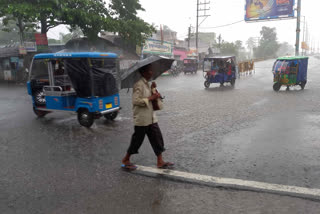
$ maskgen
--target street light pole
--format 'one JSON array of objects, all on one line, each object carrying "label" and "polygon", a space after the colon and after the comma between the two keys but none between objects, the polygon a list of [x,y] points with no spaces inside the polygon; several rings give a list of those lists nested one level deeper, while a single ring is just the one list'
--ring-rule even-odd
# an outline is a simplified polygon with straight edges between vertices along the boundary
[{"label": "street light pole", "polygon": [[298,56],[299,54],[299,44],[300,40],[299,42],[300,38],[300,23],[301,7],[301,0],[298,0],[297,11],[297,22],[296,37],[296,44],[295,55]]},{"label": "street light pole", "polygon": [[198,24],[199,20],[198,22],[199,16],[199,0],[197,0],[197,12],[196,27],[196,50],[198,55],[198,26],[199,28]]}]

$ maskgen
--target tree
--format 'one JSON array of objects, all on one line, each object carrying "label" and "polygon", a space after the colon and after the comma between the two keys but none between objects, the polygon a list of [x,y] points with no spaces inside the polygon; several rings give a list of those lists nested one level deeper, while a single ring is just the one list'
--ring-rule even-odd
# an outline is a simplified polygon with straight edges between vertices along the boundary
[{"label": "tree", "polygon": [[[3,24],[2,20],[0,20],[0,44],[6,45],[8,44],[17,43],[21,42],[21,32],[20,32],[16,22],[15,20],[6,20],[6,25]],[[31,39],[31,38],[33,35],[34,31],[29,29],[25,29],[23,33],[24,34],[23,39],[24,37],[23,41]]]},{"label": "tree", "polygon": [[6,26],[3,25],[1,20],[0,27],[0,43],[1,45],[5,45],[15,43],[19,41],[19,34],[18,30],[15,25],[15,24],[11,22],[11,23]]},{"label": "tree", "polygon": [[70,25],[72,28],[79,27],[82,31],[91,41],[98,37],[98,33],[103,30],[111,32],[118,33],[120,36],[129,41],[140,44],[155,31],[154,27],[145,22],[136,15],[139,10],[144,10],[138,0],[111,0],[111,3],[107,6],[104,0],[27,0],[0,0],[0,4],[5,6],[0,8],[0,18],[9,15],[14,15],[14,17],[21,17],[22,21],[27,22],[36,23],[42,34],[46,34],[48,30],[62,24]]},{"label": "tree", "polygon": [[110,15],[115,19],[117,24],[115,26],[114,32],[118,32],[123,39],[129,43],[140,45],[141,44],[156,31],[154,26],[147,23],[136,15],[138,11],[146,11],[142,7],[138,0],[112,0],[109,6],[111,10]]},{"label": "tree", "polygon": [[[220,53],[223,55],[234,55],[238,57],[239,55],[240,50],[242,49],[242,41],[238,40],[233,43],[234,42],[225,42],[223,41],[220,45]],[[219,44],[216,44],[216,46],[219,46]]]},{"label": "tree", "polygon": [[250,53],[250,57],[252,57],[253,49],[256,48],[256,42],[255,38],[251,37],[249,37],[249,38],[246,42],[247,48],[249,49]]},{"label": "tree", "polygon": [[28,31],[33,31],[34,27],[35,27],[35,23],[32,23],[32,19],[30,16],[32,13],[30,9],[29,4],[23,1],[16,1],[0,0],[1,5],[3,5],[0,9],[0,17],[2,17],[2,23],[4,26],[3,31],[11,32],[9,31],[14,30],[16,29],[12,27],[11,23],[12,25],[13,21],[18,29],[18,31],[20,38],[20,43],[23,43],[25,39],[25,32]]},{"label": "tree", "polygon": [[261,58],[276,57],[276,54],[279,48],[279,45],[277,41],[277,36],[276,29],[263,26],[261,31],[260,32],[261,37],[259,46],[254,50],[255,54],[256,57]]},{"label": "tree", "polygon": [[279,48],[277,52],[277,56],[293,55],[295,51],[294,46],[290,45],[288,42],[284,42],[279,44]]}]

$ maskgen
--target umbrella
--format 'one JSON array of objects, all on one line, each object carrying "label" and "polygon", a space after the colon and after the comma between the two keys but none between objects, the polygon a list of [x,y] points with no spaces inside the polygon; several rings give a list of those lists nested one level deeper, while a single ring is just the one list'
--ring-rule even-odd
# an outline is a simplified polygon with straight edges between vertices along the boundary
[{"label": "umbrella", "polygon": [[141,68],[150,64],[151,64],[153,73],[153,75],[151,79],[154,80],[158,77],[164,72],[170,69],[172,64],[174,61],[174,59],[165,58],[165,57],[156,56],[152,56],[145,59],[139,61],[134,65],[124,72],[121,76],[121,88],[133,88],[133,86],[141,77],[141,75],[139,71],[140,69]]}]

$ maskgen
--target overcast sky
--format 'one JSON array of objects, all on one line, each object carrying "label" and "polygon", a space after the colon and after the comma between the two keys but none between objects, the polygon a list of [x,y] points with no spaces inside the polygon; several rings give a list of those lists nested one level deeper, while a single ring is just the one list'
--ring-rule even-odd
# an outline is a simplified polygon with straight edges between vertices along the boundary
[{"label": "overcast sky", "polygon": [[[201,25],[200,31],[209,32],[214,32],[221,35],[224,40],[229,41],[241,40],[245,41],[250,37],[258,37],[262,26],[272,27],[276,27],[278,35],[278,40],[282,42],[286,41],[293,45],[295,44],[296,34],[296,19],[289,20],[273,21],[249,23],[243,22],[220,28],[208,28],[232,23],[244,20],[245,10],[245,0],[207,0],[205,1],[210,2],[210,11],[207,12],[210,16]],[[188,27],[191,24],[194,28],[196,24],[196,6],[197,0],[139,0],[147,12],[138,13],[142,18],[151,23],[155,23],[157,25],[163,24],[167,25],[174,30],[178,32],[179,39],[186,38]],[[313,36],[314,40],[318,39],[316,43],[317,45],[320,37],[320,30],[319,23],[320,19],[318,13],[320,6],[320,1],[316,0],[302,0],[302,15],[306,17],[310,32]],[[301,23],[301,33],[303,29],[303,23]],[[203,2],[206,0],[201,0],[199,2]]]},{"label": "overcast sky", "polygon": [[[238,40],[242,40],[244,42],[250,37],[258,37],[262,26],[272,27],[276,27],[279,41],[282,42],[286,41],[293,45],[295,44],[296,34],[296,19],[275,21],[271,21],[250,23],[242,22],[225,27],[217,28],[209,28],[224,25],[244,20],[245,10],[245,0],[207,0],[205,1],[210,2],[210,11],[206,12],[209,16],[201,25],[199,30],[203,32],[214,32],[221,35],[224,40],[230,42]],[[144,12],[139,12],[139,16],[149,23],[154,23],[157,27],[161,24],[166,25],[178,33],[178,38],[183,39],[187,37],[188,28],[190,25],[194,28],[196,24],[196,6],[197,0],[139,0],[146,11]],[[311,37],[317,48],[320,36],[319,17],[320,1],[316,0],[302,0],[302,16],[305,16]],[[56,38],[61,30],[64,28],[58,27],[49,31],[48,36]],[[301,23],[301,33],[303,30],[303,23]],[[200,0],[200,2],[204,2],[205,0]],[[302,32],[300,35],[302,40]]]}]

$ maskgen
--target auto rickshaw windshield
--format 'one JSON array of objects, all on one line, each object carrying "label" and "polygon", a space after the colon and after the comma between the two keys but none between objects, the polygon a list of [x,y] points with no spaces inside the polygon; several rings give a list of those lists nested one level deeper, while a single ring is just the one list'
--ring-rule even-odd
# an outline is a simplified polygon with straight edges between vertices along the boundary
[{"label": "auto rickshaw windshield", "polygon": [[47,61],[46,61],[42,59],[35,59],[33,62],[31,70],[33,72],[30,74],[30,78],[33,79],[48,78],[48,66]]},{"label": "auto rickshaw windshield", "polygon": [[282,60],[280,61],[276,61],[276,62],[273,67],[273,72],[276,73],[281,73],[285,71],[289,65],[289,62],[287,61]]}]

